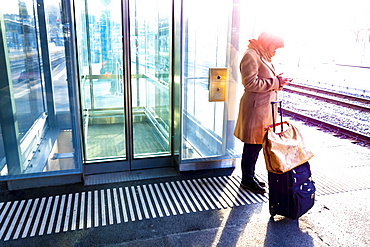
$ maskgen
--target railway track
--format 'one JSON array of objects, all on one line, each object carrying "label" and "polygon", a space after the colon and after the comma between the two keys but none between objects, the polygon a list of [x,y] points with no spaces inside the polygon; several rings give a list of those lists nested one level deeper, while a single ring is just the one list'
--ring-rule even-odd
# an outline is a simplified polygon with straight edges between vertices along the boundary
[{"label": "railway track", "polygon": [[283,106],[283,114],[330,131],[338,135],[342,135],[356,143],[360,143],[366,146],[370,146],[370,100],[365,98],[325,90],[296,84],[291,84],[285,88],[282,93],[284,103]]},{"label": "railway track", "polygon": [[329,130],[337,135],[344,136],[352,140],[352,142],[357,143],[362,143],[366,145],[370,145],[370,136],[361,133],[351,129],[325,121],[303,114],[294,112],[290,110],[284,109],[283,108],[283,113],[285,116],[289,116],[293,118],[304,122],[310,124],[320,127],[320,128]]},{"label": "railway track", "polygon": [[337,92],[311,87],[306,86],[297,84],[290,84],[284,88],[284,91],[299,94],[318,99],[318,100],[325,101],[329,103],[332,103],[343,106],[366,111],[370,111],[370,99],[365,98]]}]

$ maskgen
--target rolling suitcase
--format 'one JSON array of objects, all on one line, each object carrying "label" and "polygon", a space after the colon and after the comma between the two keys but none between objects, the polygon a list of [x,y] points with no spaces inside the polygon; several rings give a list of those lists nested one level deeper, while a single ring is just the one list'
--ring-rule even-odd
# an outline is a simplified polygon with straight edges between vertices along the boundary
[{"label": "rolling suitcase", "polygon": [[[277,215],[281,215],[293,219],[297,219],[311,209],[315,201],[315,193],[316,189],[314,183],[311,178],[311,171],[309,162],[308,161],[284,173],[275,173],[268,170],[269,199],[269,209],[271,217]],[[275,122],[273,117],[274,133],[275,131]],[[272,107],[274,107],[276,102],[272,102]],[[281,115],[281,101],[280,104],[280,117]],[[281,125],[283,124],[281,116]]]},{"label": "rolling suitcase", "polygon": [[311,178],[310,164],[307,162],[283,174],[279,174],[268,172],[269,196],[269,210],[271,216],[280,215],[293,219],[297,219],[308,211],[314,204],[316,187],[315,189],[314,183]]}]

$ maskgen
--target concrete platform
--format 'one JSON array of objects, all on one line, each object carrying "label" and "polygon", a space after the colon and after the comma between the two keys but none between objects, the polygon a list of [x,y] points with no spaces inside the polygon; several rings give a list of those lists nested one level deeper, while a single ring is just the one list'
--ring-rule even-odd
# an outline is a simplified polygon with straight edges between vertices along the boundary
[{"label": "concrete platform", "polygon": [[[246,203],[207,210],[201,207],[197,210],[180,213],[175,203],[167,215],[152,217],[145,217],[145,211],[142,205],[138,206],[143,214],[141,219],[128,217],[127,223],[122,218],[119,223],[114,211],[118,208],[113,204],[112,208],[107,204],[98,207],[106,219],[106,225],[100,218],[98,226],[87,227],[78,222],[82,211],[75,203],[70,204],[70,217],[62,220],[62,213],[67,212],[69,197],[88,198],[88,192],[101,194],[121,188],[128,191],[137,191],[137,200],[141,201],[137,188],[152,187],[185,181],[192,181],[205,178],[225,178],[235,182],[240,174],[239,162],[237,168],[183,173],[179,176],[121,183],[90,186],[74,185],[9,192],[0,190],[0,203],[4,203],[0,209],[0,246],[160,246],[288,246],[370,246],[370,168],[370,149],[352,143],[348,140],[339,138],[312,127],[298,123],[315,154],[310,162],[317,189],[316,203],[310,211],[297,220],[291,220],[277,215],[274,220],[270,219],[267,197],[254,197],[255,201],[251,202],[239,200]],[[22,219],[28,203],[30,212],[35,198],[54,198],[60,195],[58,206],[50,205],[49,214],[55,213],[52,226],[46,220],[43,227],[42,216],[33,236],[30,235],[34,222],[30,223],[29,230],[25,231],[30,213]],[[266,173],[262,152],[256,170],[259,177],[266,180]],[[63,212],[58,211],[64,194],[66,208]],[[8,213],[14,205],[13,201],[19,201],[12,215]],[[23,202],[24,208],[16,210],[19,205]],[[72,226],[63,224],[69,220]],[[133,215],[138,216],[133,206]],[[39,214],[45,214],[46,208]],[[73,227],[74,217],[77,223]],[[4,211],[8,204],[8,212]],[[46,229],[40,234],[42,227]],[[83,212],[87,213],[88,207]],[[76,202],[75,198],[70,202]],[[177,201],[181,204],[181,198]],[[147,208],[148,213],[152,210]]]}]

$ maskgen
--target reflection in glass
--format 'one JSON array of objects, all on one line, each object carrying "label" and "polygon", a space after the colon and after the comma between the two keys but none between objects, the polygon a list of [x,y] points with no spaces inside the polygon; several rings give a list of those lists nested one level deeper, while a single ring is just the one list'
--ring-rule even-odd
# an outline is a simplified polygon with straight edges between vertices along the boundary
[{"label": "reflection in glass", "polygon": [[7,34],[8,52],[10,64],[13,83],[14,97],[19,125],[20,137],[24,136],[28,130],[44,111],[42,94],[41,75],[38,48],[38,41],[36,35],[37,30],[35,17],[33,11],[33,7],[32,0],[18,2],[12,1],[5,5],[4,17],[5,21],[5,30]]},{"label": "reflection in glass", "polygon": [[[6,45],[7,53],[4,58],[9,61],[11,79],[6,82],[7,86],[1,90],[8,89],[9,95],[7,103],[14,107],[12,112],[7,109],[9,116],[15,116],[12,124],[7,124],[13,128],[8,129],[2,125],[2,133],[7,133],[0,138],[0,167],[2,176],[10,175],[15,176],[24,174],[36,176],[49,171],[75,172],[77,167],[74,151],[75,141],[72,137],[72,117],[68,98],[70,94],[67,83],[64,42],[62,24],[70,23],[67,19],[62,23],[62,1],[46,0],[37,4],[32,0],[23,0],[21,1],[10,1],[1,7],[5,25]],[[45,71],[51,71],[51,76],[47,77]],[[55,94],[50,93],[50,87],[54,88]],[[8,70],[5,65],[0,70]],[[66,30],[68,25],[63,25]],[[4,150],[4,147],[11,147]]]},{"label": "reflection in glass", "polygon": [[48,42],[48,46],[51,62],[52,60],[52,71],[51,71],[53,79],[54,99],[57,113],[62,114],[62,113],[70,110],[69,101],[65,98],[68,94],[68,88],[66,82],[67,76],[64,41],[63,32],[63,26],[59,0],[44,0],[46,17],[46,21],[49,41]]}]

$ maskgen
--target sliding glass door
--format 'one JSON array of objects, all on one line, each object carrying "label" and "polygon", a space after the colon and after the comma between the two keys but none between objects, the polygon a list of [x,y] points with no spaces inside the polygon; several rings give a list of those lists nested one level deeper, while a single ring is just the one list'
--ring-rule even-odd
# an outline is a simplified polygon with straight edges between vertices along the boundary
[{"label": "sliding glass door", "polygon": [[[77,0],[75,6],[77,45],[79,64],[79,77],[83,125],[84,163],[93,165],[98,172],[121,170],[131,170],[144,168],[161,167],[170,165],[169,159],[162,159],[171,156],[171,87],[170,66],[172,9],[172,1],[168,0],[125,1],[117,0],[103,0],[99,1]],[[162,158],[148,162],[145,158]]]},{"label": "sliding glass door", "polygon": [[139,0],[134,0],[130,2],[130,15],[131,19],[130,28],[131,80],[131,99],[133,130],[133,150],[134,158],[152,156],[169,155],[171,148],[171,90],[170,67],[172,8],[172,0],[145,1]]}]

